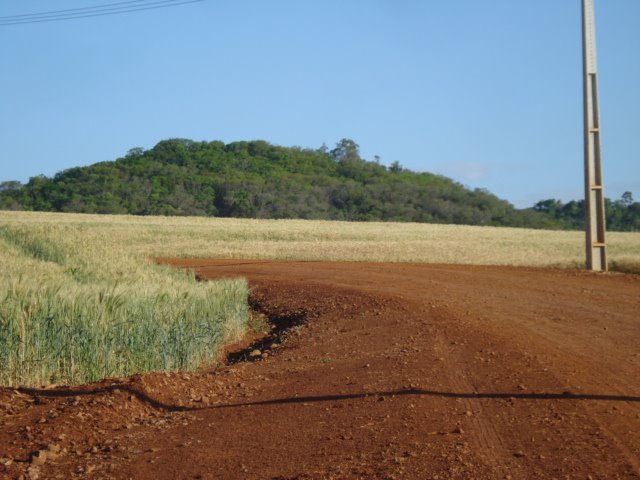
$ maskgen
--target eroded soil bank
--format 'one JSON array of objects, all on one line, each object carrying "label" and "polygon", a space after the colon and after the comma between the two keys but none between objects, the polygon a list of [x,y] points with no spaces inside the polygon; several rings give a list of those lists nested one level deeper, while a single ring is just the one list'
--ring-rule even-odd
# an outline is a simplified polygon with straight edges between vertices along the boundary
[{"label": "eroded soil bank", "polygon": [[262,345],[241,345],[235,353],[251,359],[196,374],[151,374],[69,389],[0,391],[0,477],[182,479],[449,478],[640,478],[640,277],[518,268],[356,263],[195,260],[179,260],[172,264],[195,269],[202,278],[241,276],[249,279],[254,303],[270,317],[290,328],[268,349]]}]

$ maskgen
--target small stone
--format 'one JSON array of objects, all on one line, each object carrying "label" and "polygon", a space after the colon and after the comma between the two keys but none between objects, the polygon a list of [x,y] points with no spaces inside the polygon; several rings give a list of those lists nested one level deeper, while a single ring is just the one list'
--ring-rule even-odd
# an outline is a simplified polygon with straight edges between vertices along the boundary
[{"label": "small stone", "polygon": [[53,443],[49,443],[46,448],[48,452],[59,453],[61,449],[59,445]]},{"label": "small stone", "polygon": [[517,458],[522,458],[526,456],[526,454],[522,451],[518,451],[514,453],[514,456]]},{"label": "small stone", "polygon": [[39,467],[31,465],[27,470],[27,474],[29,479],[32,480],[38,480],[40,477],[40,472]]},{"label": "small stone", "polygon": [[249,356],[253,358],[255,358],[261,356],[262,354],[261,350],[257,349],[254,349],[254,350],[250,352]]},{"label": "small stone", "polygon": [[49,461],[53,461],[57,460],[60,456],[60,454],[61,453],[48,451],[47,454],[47,460]]},{"label": "small stone", "polygon": [[32,465],[37,466],[41,466],[45,464],[47,460],[47,451],[43,450],[39,450],[31,455],[30,462]]},{"label": "small stone", "polygon": [[458,426],[451,432],[455,434],[460,434],[464,433],[464,430],[460,427]]}]

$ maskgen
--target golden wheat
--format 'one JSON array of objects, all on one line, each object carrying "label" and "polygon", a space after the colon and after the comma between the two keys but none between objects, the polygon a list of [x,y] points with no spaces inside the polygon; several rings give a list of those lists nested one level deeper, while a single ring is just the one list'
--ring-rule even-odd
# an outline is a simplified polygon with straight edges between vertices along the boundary
[{"label": "golden wheat", "polygon": [[[238,337],[245,327],[247,286],[243,280],[196,283],[192,273],[154,265],[153,257],[186,257],[450,263],[550,267],[578,267],[584,264],[584,235],[580,232],[403,223],[359,223],[297,220],[267,220],[115,216],[19,212],[0,212],[0,300],[0,329],[0,384],[78,383],[112,375],[125,375],[134,371],[190,369],[212,358],[222,343]],[[608,240],[610,260],[622,270],[637,271],[640,261],[640,233],[609,233]]]},{"label": "golden wheat", "polygon": [[[145,217],[13,212],[0,212],[0,224],[54,226],[60,230],[60,242],[70,242],[68,233],[81,231],[87,248],[97,251],[87,257],[99,262],[113,262],[113,254],[106,245],[116,245],[118,254],[125,257],[120,268],[133,268],[146,258],[171,256],[186,257],[292,259],[445,263],[552,267],[575,267],[584,264],[584,234],[576,231],[554,231],[508,228],[402,223],[370,223],[290,220],[215,219],[199,217]],[[640,233],[609,232],[607,239],[611,261],[623,263],[640,263]]]}]

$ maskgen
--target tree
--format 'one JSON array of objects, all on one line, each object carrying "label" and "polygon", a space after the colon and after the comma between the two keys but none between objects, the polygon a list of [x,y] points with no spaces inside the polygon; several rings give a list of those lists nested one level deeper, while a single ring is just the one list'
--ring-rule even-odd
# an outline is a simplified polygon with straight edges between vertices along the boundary
[{"label": "tree", "polygon": [[22,186],[21,182],[17,181],[2,181],[4,182],[0,182],[0,192],[9,191],[14,191],[19,190]]},{"label": "tree", "polygon": [[549,214],[555,216],[558,210],[562,209],[563,204],[560,200],[554,199],[549,199],[543,200],[535,204],[534,209],[536,211]]},{"label": "tree", "polygon": [[141,157],[144,153],[144,149],[141,147],[135,147],[130,149],[129,149],[126,154],[126,158],[137,158]]},{"label": "tree", "polygon": [[403,171],[403,167],[401,165],[398,161],[394,161],[389,167],[389,171],[392,173],[399,173]]},{"label": "tree", "polygon": [[321,146],[316,150],[316,152],[321,154],[325,154],[329,153],[329,150],[326,144],[326,143],[323,142]]},{"label": "tree", "polygon": [[361,160],[359,152],[359,145],[350,139],[344,138],[337,143],[335,148],[330,151],[330,155],[339,163]]}]

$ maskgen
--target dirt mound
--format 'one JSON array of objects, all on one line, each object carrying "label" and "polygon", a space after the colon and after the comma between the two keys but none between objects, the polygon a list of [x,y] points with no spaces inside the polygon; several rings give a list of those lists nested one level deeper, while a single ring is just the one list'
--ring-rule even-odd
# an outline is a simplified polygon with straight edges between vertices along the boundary
[{"label": "dirt mound", "polygon": [[0,390],[0,477],[13,478],[218,478],[295,479],[330,478],[640,478],[640,277],[532,269],[392,264],[196,260],[172,262],[196,270],[201,278],[244,276],[250,280],[253,305],[273,322],[269,335],[248,340],[229,351],[229,364],[195,374],[150,374],[74,388]]}]

